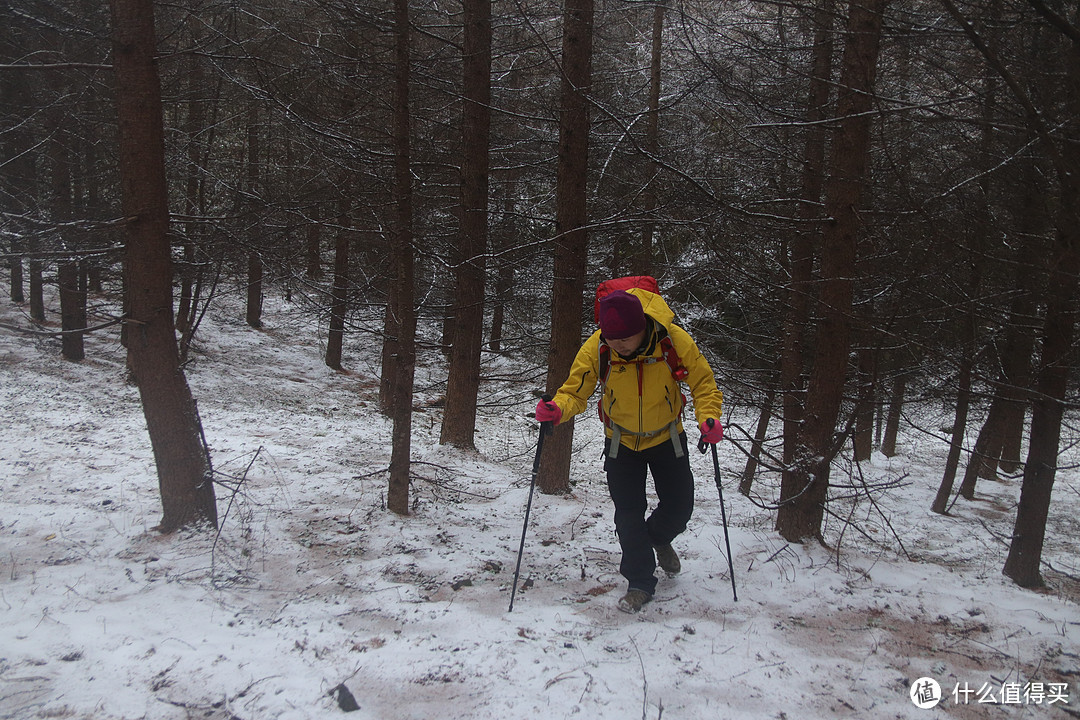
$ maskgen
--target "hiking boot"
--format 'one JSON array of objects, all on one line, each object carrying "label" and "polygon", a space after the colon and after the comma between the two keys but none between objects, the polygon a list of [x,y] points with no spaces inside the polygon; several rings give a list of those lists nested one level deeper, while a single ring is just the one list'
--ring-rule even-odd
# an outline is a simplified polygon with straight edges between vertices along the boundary
[{"label": "hiking boot", "polygon": [[677,575],[681,570],[681,562],[676,552],[670,544],[660,545],[655,547],[657,562],[661,569],[665,571],[670,576]]},{"label": "hiking boot", "polygon": [[621,611],[629,613],[636,613],[640,611],[644,605],[652,599],[652,595],[646,591],[632,587],[618,602],[618,607]]}]

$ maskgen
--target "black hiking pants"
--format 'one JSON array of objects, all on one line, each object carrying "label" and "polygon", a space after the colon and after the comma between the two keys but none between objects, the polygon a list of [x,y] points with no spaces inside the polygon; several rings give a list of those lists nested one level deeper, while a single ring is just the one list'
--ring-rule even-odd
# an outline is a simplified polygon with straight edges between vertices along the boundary
[{"label": "black hiking pants", "polygon": [[[622,445],[614,459],[608,457],[605,443],[605,463],[609,492],[615,507],[614,521],[622,552],[620,572],[627,580],[630,589],[641,589],[653,595],[657,582],[655,575],[656,562],[653,547],[668,544],[685,529],[693,511],[693,480],[685,433],[679,433],[684,455],[678,458],[670,440],[637,452]],[[650,470],[659,503],[647,518],[646,478]]]}]

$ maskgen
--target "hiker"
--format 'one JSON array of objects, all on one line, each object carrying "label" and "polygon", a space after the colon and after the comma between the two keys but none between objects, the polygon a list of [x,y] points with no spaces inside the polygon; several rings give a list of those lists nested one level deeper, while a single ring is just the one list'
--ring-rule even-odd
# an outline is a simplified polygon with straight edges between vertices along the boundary
[{"label": "hiker", "polygon": [[[536,409],[536,420],[557,424],[582,412],[598,383],[602,389],[598,407],[606,428],[604,469],[615,510],[614,520],[622,552],[620,570],[629,588],[618,604],[621,611],[636,612],[652,599],[657,584],[656,563],[671,577],[681,571],[681,561],[670,543],[685,530],[693,510],[693,477],[681,417],[685,399],[680,390],[680,379],[689,386],[703,442],[716,444],[724,437],[720,420],[722,396],[708,363],[689,334],[673,322],[675,316],[661,296],[655,280],[645,275],[605,282],[598,291],[596,312],[599,328],[579,349],[568,378],[550,401],[541,400]],[[659,504],[648,517],[646,493],[646,471],[651,471]]]}]

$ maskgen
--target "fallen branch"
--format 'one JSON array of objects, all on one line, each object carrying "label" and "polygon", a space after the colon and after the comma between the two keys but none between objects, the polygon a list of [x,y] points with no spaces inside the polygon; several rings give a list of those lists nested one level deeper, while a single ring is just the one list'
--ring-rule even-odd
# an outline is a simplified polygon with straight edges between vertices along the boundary
[{"label": "fallen branch", "polygon": [[107,322],[94,326],[69,330],[48,331],[38,330],[34,330],[4,323],[0,323],[0,327],[34,337],[45,337],[54,338],[77,334],[86,334],[104,329],[124,322],[122,318],[115,318]]}]

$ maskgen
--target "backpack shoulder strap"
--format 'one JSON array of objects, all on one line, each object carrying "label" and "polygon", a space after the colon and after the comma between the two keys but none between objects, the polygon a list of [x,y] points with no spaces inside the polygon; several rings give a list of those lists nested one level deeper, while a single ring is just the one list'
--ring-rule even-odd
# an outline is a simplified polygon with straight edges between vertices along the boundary
[{"label": "backpack shoulder strap", "polygon": [[662,354],[671,371],[672,376],[678,381],[684,381],[688,375],[688,371],[683,364],[679,355],[675,348],[669,335],[665,331],[663,335],[660,339],[660,345]]}]

